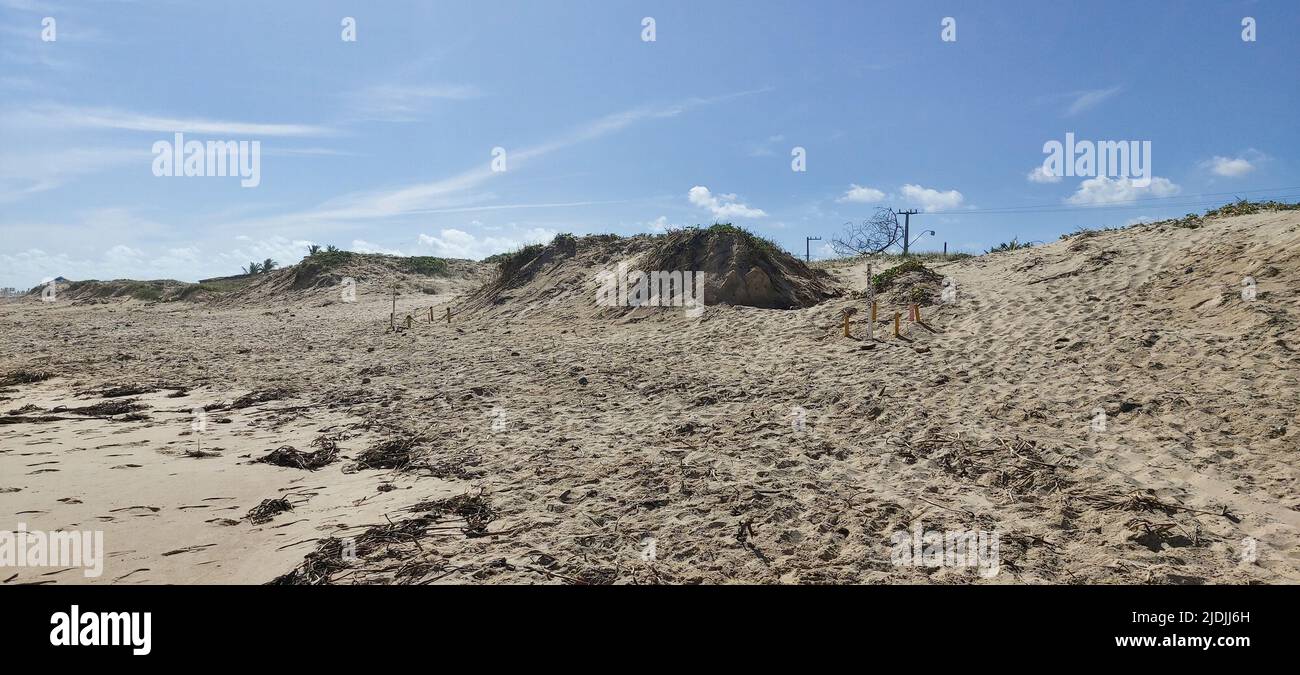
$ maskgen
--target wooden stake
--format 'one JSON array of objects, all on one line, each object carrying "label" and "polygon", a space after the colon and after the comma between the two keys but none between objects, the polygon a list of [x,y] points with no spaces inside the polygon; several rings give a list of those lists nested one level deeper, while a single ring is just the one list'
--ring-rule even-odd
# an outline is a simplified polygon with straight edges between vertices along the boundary
[{"label": "wooden stake", "polygon": [[901,312],[895,311],[894,316],[894,337],[900,337],[900,326]]},{"label": "wooden stake", "polygon": [[406,327],[408,330],[412,328],[414,320],[412,315],[408,314],[405,319]]},{"label": "wooden stake", "polygon": [[432,323],[434,322],[434,313],[432,305],[429,309],[429,322]]},{"label": "wooden stake", "polygon": [[842,310],[843,322],[843,331],[845,337],[852,337],[851,332],[851,317],[857,313],[857,309],[855,308],[849,307]]},{"label": "wooden stake", "polygon": [[446,309],[446,319],[448,324],[450,325],[452,321],[452,316],[451,311],[449,305]]},{"label": "wooden stake", "polygon": [[874,327],[877,317],[877,306],[875,298],[873,275],[873,264],[868,264],[867,274],[868,272],[868,299],[871,305],[870,318],[868,322],[868,338],[874,341]]},{"label": "wooden stake", "polygon": [[913,304],[914,311],[913,309],[915,315],[914,322],[918,323],[922,322],[921,312],[919,304]]}]

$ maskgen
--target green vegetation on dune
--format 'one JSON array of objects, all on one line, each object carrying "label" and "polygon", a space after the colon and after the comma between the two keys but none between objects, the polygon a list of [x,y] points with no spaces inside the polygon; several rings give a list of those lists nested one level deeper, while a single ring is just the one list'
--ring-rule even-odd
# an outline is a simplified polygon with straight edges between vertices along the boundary
[{"label": "green vegetation on dune", "polygon": [[415,256],[407,257],[379,254],[359,253],[341,250],[333,246],[329,246],[323,249],[318,246],[310,246],[308,250],[308,254],[299,264],[300,268],[310,275],[331,271],[351,263],[365,261],[388,262],[400,271],[428,276],[438,276],[445,275],[449,269],[448,261],[444,258],[429,256]]},{"label": "green vegetation on dune", "polygon": [[996,246],[991,248],[984,253],[988,254],[1008,252],[1013,251],[1031,248],[1033,244],[1019,242],[1018,238],[1014,237],[1008,242],[1004,242]]},{"label": "green vegetation on dune", "polygon": [[229,278],[205,280],[195,284],[189,285],[182,289],[176,298],[180,300],[189,300],[201,293],[207,293],[219,295],[236,291],[248,286],[252,280],[250,276],[242,278]]},{"label": "green vegetation on dune", "polygon": [[715,223],[709,226],[696,225],[675,230],[654,237],[654,248],[651,255],[652,260],[661,259],[669,253],[668,249],[679,247],[684,238],[691,240],[705,236],[731,236],[739,238],[756,250],[777,257],[784,256],[793,257],[773,241],[730,223]]},{"label": "green vegetation on dune", "polygon": [[1182,217],[1150,222],[1141,222],[1121,227],[1089,228],[1080,227],[1073,233],[1061,235],[1061,239],[1094,236],[1102,232],[1120,231],[1135,227],[1148,226],[1152,227],[1169,226],[1180,229],[1196,229],[1202,226],[1207,219],[1248,215],[1267,212],[1300,210],[1300,203],[1289,203],[1273,201],[1253,202],[1243,198],[1219,207],[1206,210],[1204,214],[1189,213]]},{"label": "green vegetation on dune", "polygon": [[897,278],[908,273],[917,273],[927,278],[939,279],[940,275],[926,267],[921,261],[910,258],[902,263],[873,276],[871,282],[875,292],[883,292],[889,289]]},{"label": "green vegetation on dune", "polygon": [[143,301],[153,302],[163,300],[169,286],[181,287],[180,282],[122,280],[104,282],[96,280],[71,281],[62,291],[70,295],[94,298],[101,298],[126,297]]},{"label": "green vegetation on dune", "polygon": [[[784,254],[790,255],[773,241],[730,223],[715,223],[704,230],[711,234],[727,234],[741,237],[758,248],[772,255]],[[694,229],[700,229],[697,225]]]},{"label": "green vegetation on dune", "polygon": [[445,275],[448,269],[448,264],[445,259],[431,256],[416,256],[396,259],[400,268],[407,272],[429,276]]},{"label": "green vegetation on dune", "polygon": [[503,280],[511,278],[516,272],[541,254],[545,247],[541,244],[529,244],[509,252],[494,255],[487,258],[483,262],[497,264],[498,279]]},{"label": "green vegetation on dune", "polygon": [[343,265],[351,261],[356,254],[349,251],[342,251],[332,246],[325,250],[318,250],[308,255],[299,265],[305,265],[309,264],[322,271],[326,271],[334,269]]}]

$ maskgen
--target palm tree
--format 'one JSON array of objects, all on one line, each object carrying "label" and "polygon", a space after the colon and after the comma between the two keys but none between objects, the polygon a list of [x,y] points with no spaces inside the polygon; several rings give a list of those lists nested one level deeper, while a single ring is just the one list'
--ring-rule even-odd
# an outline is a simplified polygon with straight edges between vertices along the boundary
[{"label": "palm tree", "polygon": [[242,268],[245,275],[256,275],[262,271],[262,266],[258,263],[254,262],[250,262],[246,268]]},{"label": "palm tree", "polygon": [[321,252],[321,246],[313,244],[307,247],[308,251],[308,256],[314,256]]},{"label": "palm tree", "polygon": [[269,258],[268,258],[261,264],[261,272],[266,273],[271,271],[278,266],[277,262]]},{"label": "palm tree", "polygon": [[340,251],[339,250],[336,246],[332,245],[328,245],[326,248],[326,252],[329,253],[337,253]]}]

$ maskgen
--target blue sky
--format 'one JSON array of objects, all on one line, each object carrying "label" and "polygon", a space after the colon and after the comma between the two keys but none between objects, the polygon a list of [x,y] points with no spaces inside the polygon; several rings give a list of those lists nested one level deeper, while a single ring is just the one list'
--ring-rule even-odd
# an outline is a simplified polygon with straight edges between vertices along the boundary
[{"label": "blue sky", "polygon": [[[1109,226],[1203,210],[1233,197],[1299,197],[1300,2],[764,2],[760,1],[252,2],[0,0],[0,286],[30,287],[47,278],[199,278],[235,273],[249,260],[296,262],[308,242],[359,250],[478,258],[561,232],[630,234],[699,223],[733,221],[802,254],[806,234],[828,238],[882,206],[920,209],[913,230],[934,229],[917,247],[977,251],[1008,239],[1049,241],[1079,226]],[[1044,159],[1043,144],[1070,131],[1081,139],[1150,141],[1153,182],[1145,188],[1114,179],[1030,177]],[[260,185],[245,189],[235,177],[155,177],[151,147],[179,131],[188,139],[261,141]],[[791,171],[793,147],[806,148],[807,171]],[[343,16],[356,19],[356,42],[341,40]],[[1242,41],[1242,17],[1255,18],[1257,41]],[[506,172],[489,170],[496,146],[506,149]],[[941,40],[943,17],[956,19],[956,42]],[[55,18],[56,40],[42,41],[42,18]],[[655,42],[642,41],[643,17],[655,18]]]}]

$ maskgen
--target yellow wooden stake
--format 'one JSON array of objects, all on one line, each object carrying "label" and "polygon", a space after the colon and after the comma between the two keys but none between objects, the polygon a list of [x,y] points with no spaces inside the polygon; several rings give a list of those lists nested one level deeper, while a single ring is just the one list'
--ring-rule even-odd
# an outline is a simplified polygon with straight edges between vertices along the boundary
[{"label": "yellow wooden stake", "polygon": [[900,326],[901,312],[895,311],[894,316],[894,337],[900,337]]},{"label": "yellow wooden stake", "polygon": [[919,304],[913,304],[915,317],[914,320],[917,324],[922,322],[921,312]]},{"label": "yellow wooden stake", "polygon": [[873,323],[877,321],[878,307],[877,301],[873,300],[871,310],[871,320]]},{"label": "yellow wooden stake", "polygon": [[844,337],[852,337],[851,332],[851,317],[857,313],[857,309],[850,307],[842,310]]}]

